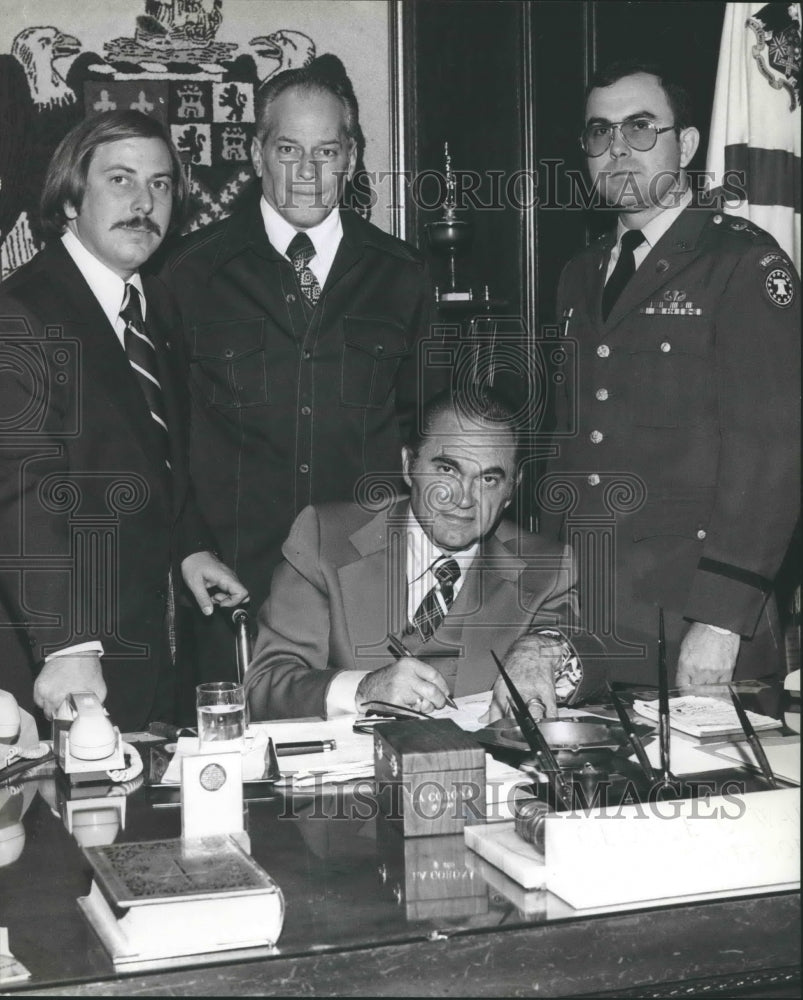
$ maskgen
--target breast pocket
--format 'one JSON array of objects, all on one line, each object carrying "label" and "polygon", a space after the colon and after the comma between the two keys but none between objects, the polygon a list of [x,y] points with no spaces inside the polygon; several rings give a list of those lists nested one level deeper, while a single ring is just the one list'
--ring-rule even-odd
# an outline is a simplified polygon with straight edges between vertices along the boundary
[{"label": "breast pocket", "polygon": [[700,402],[708,398],[710,380],[713,375],[710,362],[712,333],[707,322],[697,317],[642,317],[644,324],[637,339],[637,347],[631,351],[631,383],[629,387],[633,403],[632,416],[634,425],[646,427],[680,427],[689,425],[698,419]]},{"label": "breast pocket", "polygon": [[193,383],[210,405],[222,407],[241,407],[269,403],[266,363],[263,341],[263,318],[257,318],[201,324],[193,328],[192,373]]},{"label": "breast pocket", "polygon": [[384,318],[345,316],[343,320],[344,340],[341,369],[341,403],[345,406],[369,408],[380,408],[385,404],[393,388],[400,362],[407,352],[407,344],[402,326]]}]

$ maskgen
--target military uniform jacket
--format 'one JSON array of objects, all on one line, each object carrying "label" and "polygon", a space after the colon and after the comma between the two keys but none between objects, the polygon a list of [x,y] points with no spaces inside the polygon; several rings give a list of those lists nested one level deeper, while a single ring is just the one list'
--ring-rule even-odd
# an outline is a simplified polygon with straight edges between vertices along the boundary
[{"label": "military uniform jacket", "polygon": [[[792,264],[769,235],[740,219],[688,207],[649,253],[603,322],[600,301],[613,237],[605,238],[570,261],[560,280],[558,309],[568,357],[576,356],[576,376],[566,378],[558,400],[558,454],[540,491],[547,510],[560,511],[570,520],[583,515],[616,522],[616,592],[621,626],[639,603],[665,606],[681,616],[752,636],[788,545],[798,512],[800,287]],[[581,568],[581,603],[587,606],[601,595],[589,595]],[[568,480],[572,486],[559,500],[558,482]]]},{"label": "military uniform jacket", "polygon": [[216,535],[221,555],[239,574],[257,607],[267,594],[272,570],[279,561],[281,545],[297,513],[311,502],[353,498],[355,487],[367,473],[385,478],[399,472],[403,425],[415,412],[418,386],[416,344],[428,333],[431,289],[423,258],[412,248],[347,211],[342,212],[343,237],[315,309],[304,302],[292,265],[268,241],[256,196],[231,217],[186,238],[162,273],[179,300],[191,363],[192,398],[191,467],[203,513]]},{"label": "military uniform jacket", "polygon": [[212,547],[211,539],[193,502],[187,462],[189,404],[180,342],[170,335],[178,322],[172,300],[158,279],[145,279],[148,333],[155,345],[170,439],[171,473],[166,468],[159,435],[134,372],[102,308],[61,242],[43,250],[0,287],[0,378],[3,413],[0,471],[0,688],[10,689],[30,709],[34,676],[48,652],[94,639],[104,644],[103,670],[108,689],[107,708],[114,723],[129,732],[147,723],[167,647],[166,616],[169,571],[177,581],[180,562],[187,554]]}]

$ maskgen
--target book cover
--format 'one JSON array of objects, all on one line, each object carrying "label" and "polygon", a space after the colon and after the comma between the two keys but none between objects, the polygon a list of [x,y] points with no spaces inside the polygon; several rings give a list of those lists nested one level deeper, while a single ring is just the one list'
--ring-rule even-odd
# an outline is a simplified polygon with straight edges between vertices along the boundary
[{"label": "book cover", "polygon": [[95,876],[90,893],[77,902],[117,965],[144,968],[149,963],[181,964],[181,959],[194,962],[220,951],[274,947],[281,932],[284,918],[284,897],[275,882],[231,837],[220,836],[190,841],[166,840],[88,848],[84,851],[94,867]]},{"label": "book cover", "polygon": [[[669,699],[670,723],[671,728],[697,738],[714,737],[745,736],[732,703],[712,697],[696,695],[684,695]],[[748,710],[747,715],[756,732],[764,731],[781,727],[781,721]],[[632,704],[638,714],[655,722],[659,721],[659,704],[657,700],[648,702],[637,699]]]}]

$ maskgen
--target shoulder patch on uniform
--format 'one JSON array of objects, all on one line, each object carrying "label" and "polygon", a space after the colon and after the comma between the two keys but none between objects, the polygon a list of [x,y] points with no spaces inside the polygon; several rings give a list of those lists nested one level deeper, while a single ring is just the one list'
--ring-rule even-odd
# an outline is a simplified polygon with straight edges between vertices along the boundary
[{"label": "shoulder patch on uniform", "polygon": [[776,262],[786,263],[787,261],[785,254],[776,251],[765,254],[760,260],[759,263],[759,267],[766,268]]},{"label": "shoulder patch on uniform", "polygon": [[772,267],[765,276],[764,283],[764,289],[767,296],[774,305],[784,308],[792,304],[795,294],[794,283],[789,268],[784,265]]}]

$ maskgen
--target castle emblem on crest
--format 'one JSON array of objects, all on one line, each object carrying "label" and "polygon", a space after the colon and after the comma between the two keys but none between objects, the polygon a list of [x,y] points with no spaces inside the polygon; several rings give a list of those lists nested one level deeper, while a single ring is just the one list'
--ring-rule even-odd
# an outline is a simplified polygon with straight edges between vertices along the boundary
[{"label": "castle emblem on crest", "polygon": [[757,41],[751,50],[758,68],[774,89],[785,89],[790,99],[790,111],[794,111],[800,102],[799,85],[801,54],[801,3],[770,2],[758,10],[745,23],[754,32]]}]

